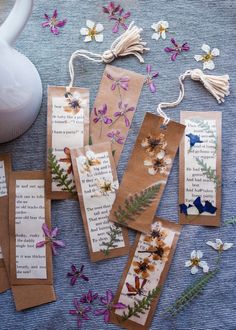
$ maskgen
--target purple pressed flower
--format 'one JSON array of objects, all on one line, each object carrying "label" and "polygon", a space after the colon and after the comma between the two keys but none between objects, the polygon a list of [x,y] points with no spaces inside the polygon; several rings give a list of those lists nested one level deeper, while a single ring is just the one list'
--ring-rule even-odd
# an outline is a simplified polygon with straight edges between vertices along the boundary
[{"label": "purple pressed flower", "polygon": [[108,323],[110,318],[110,313],[112,309],[124,309],[128,307],[122,303],[116,303],[116,304],[113,302],[114,296],[111,290],[107,290],[106,293],[106,297],[101,297],[100,300],[104,308],[96,310],[94,313],[96,316],[100,315],[104,315],[104,319],[105,323]]},{"label": "purple pressed flower", "polygon": [[77,323],[78,327],[81,327],[83,319],[84,320],[90,320],[89,316],[87,314],[91,311],[91,307],[85,307],[81,306],[76,298],[74,298],[74,303],[75,309],[73,310],[69,310],[69,314],[77,316]]},{"label": "purple pressed flower", "polygon": [[110,15],[108,16],[111,17],[115,16],[118,11],[119,13],[120,8],[121,9],[120,5],[117,5],[117,6],[113,3],[115,2],[110,2],[107,7],[103,6],[103,12]]},{"label": "purple pressed flower", "polygon": [[156,87],[153,81],[153,79],[158,77],[159,73],[157,72],[151,73],[152,69],[150,64],[148,64],[146,68],[147,72],[146,84],[148,85],[151,92],[154,93],[156,92]]},{"label": "purple pressed flower", "polygon": [[102,108],[103,109],[98,109],[98,111],[95,107],[94,110],[95,118],[93,119],[94,123],[96,123],[100,122],[100,135],[101,137],[103,123],[107,125],[112,123],[112,119],[107,117],[106,115],[107,111],[107,106],[105,103]]},{"label": "purple pressed flower", "polygon": [[135,111],[135,108],[133,107],[128,108],[128,104],[123,104],[121,100],[118,105],[118,106],[121,111],[115,112],[114,115],[116,118],[114,122],[112,123],[115,123],[119,118],[123,117],[125,119],[125,123],[126,127],[129,127],[130,126],[130,122],[126,114],[129,112],[134,111]]},{"label": "purple pressed flower", "polygon": [[114,130],[110,132],[106,135],[110,138],[112,144],[116,143],[120,144],[124,144],[124,141],[125,137],[121,135],[121,134],[120,130]]},{"label": "purple pressed flower", "polygon": [[98,298],[98,293],[94,293],[94,295],[90,289],[87,294],[83,294],[81,299],[80,300],[81,303],[90,303],[88,304],[94,303],[92,302]]},{"label": "purple pressed flower", "polygon": [[58,228],[56,227],[53,229],[49,229],[46,223],[45,222],[42,226],[42,229],[45,235],[45,241],[38,242],[36,245],[36,248],[40,248],[49,243],[51,244],[51,248],[54,256],[55,255],[57,254],[56,249],[61,247],[65,247],[65,245],[63,241],[55,239],[58,234]]},{"label": "purple pressed flower", "polygon": [[109,19],[113,20],[117,21],[116,22],[112,30],[113,33],[117,33],[119,31],[119,27],[121,26],[125,29],[123,30],[127,30],[128,26],[124,23],[126,22],[127,18],[129,18],[131,14],[130,12],[123,13],[123,8],[121,8],[118,13],[118,17],[113,16]]},{"label": "purple pressed flower", "polygon": [[185,52],[190,50],[190,47],[186,41],[185,43],[181,45],[177,44],[174,38],[172,38],[171,41],[174,46],[173,48],[168,47],[167,46],[164,50],[169,53],[174,53],[171,56],[171,60],[174,61],[175,61],[177,57],[180,53]]},{"label": "purple pressed flower", "polygon": [[71,279],[70,282],[72,286],[74,286],[78,278],[80,278],[86,281],[89,281],[89,278],[88,277],[84,275],[83,271],[84,267],[84,265],[82,265],[79,271],[73,263],[71,267],[71,272],[68,272],[67,276],[72,278]]},{"label": "purple pressed flower", "polygon": [[42,27],[50,27],[51,32],[55,35],[58,35],[60,31],[59,32],[59,28],[64,26],[67,22],[67,20],[65,19],[61,21],[57,20],[57,15],[58,17],[57,10],[55,9],[52,17],[50,17],[46,14],[44,15],[47,20],[46,22],[42,23]]},{"label": "purple pressed flower", "polygon": [[117,86],[118,88],[120,87],[125,90],[126,90],[127,92],[128,88],[129,77],[127,76],[122,77],[118,79],[113,78],[110,74],[107,74],[107,78],[108,78],[113,81],[111,88],[113,90],[115,90]]}]

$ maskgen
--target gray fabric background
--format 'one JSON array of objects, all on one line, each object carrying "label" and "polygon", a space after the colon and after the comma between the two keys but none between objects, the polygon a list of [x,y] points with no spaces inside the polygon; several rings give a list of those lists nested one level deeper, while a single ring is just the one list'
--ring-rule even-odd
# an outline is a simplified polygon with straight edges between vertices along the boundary
[{"label": "gray fabric background", "polygon": [[[235,45],[235,16],[236,2],[228,0],[178,0],[128,0],[122,2],[126,10],[131,10],[132,16],[138,26],[144,29],[143,37],[151,49],[145,56],[145,61],[161,72],[157,82],[157,94],[151,94],[145,85],[140,100],[118,169],[119,179],[122,177],[139,128],[146,111],[154,112],[159,101],[170,101],[177,98],[179,88],[177,80],[179,74],[190,68],[201,67],[192,57],[201,52],[200,47],[204,41],[213,47],[218,47],[222,54],[215,60],[216,68],[212,74],[229,73],[231,78],[231,94],[223,105],[218,106],[215,100],[197,83],[186,81],[186,97],[182,104],[175,109],[168,112],[171,118],[178,121],[180,110],[207,111],[221,110],[223,114],[223,166],[222,219],[225,220],[236,214],[235,158],[236,160],[235,133],[236,118],[235,113]],[[43,102],[40,114],[31,129],[17,140],[0,146],[0,152],[8,152],[12,154],[14,170],[29,170],[44,169],[45,164],[47,100],[47,85],[66,85],[69,81],[67,65],[71,53],[78,48],[84,48],[97,52],[105,51],[116,36],[111,31],[113,25],[102,12],[101,7],[109,1],[98,1],[54,0],[48,1],[36,0],[32,17],[17,43],[16,48],[30,58],[37,67],[42,79],[44,90]],[[66,249],[61,249],[58,256],[54,258],[54,280],[57,297],[57,302],[22,312],[16,312],[10,291],[0,296],[0,330],[19,329],[23,330],[44,329],[51,329],[63,330],[76,328],[76,319],[68,314],[73,298],[91,288],[101,293],[110,288],[115,292],[127,259],[127,256],[94,264],[89,261],[87,245],[82,224],[78,202],[74,201],[53,201],[52,206],[52,223],[61,229],[60,237],[66,242]],[[204,244],[207,240],[219,237],[228,242],[236,243],[234,226],[224,226],[219,229],[188,226],[184,226],[173,262],[161,296],[160,302],[154,318],[151,329],[206,330],[215,330],[219,329],[236,330],[236,277],[235,266],[236,248],[227,251],[223,260],[221,272],[207,287],[203,295],[199,298],[172,322],[164,320],[160,314],[178,295],[190,283],[200,275],[193,277],[188,270],[183,267],[193,248],[202,249],[209,264],[213,266],[216,253]],[[191,51],[180,57],[173,64],[163,49],[169,45],[170,34],[166,41],[161,40],[157,42],[151,39],[152,31],[150,27],[152,23],[161,19],[169,20],[171,30],[176,32],[175,36],[178,42],[188,41],[191,47]],[[177,157],[157,214],[172,221],[178,221],[178,156]],[[90,88],[92,106],[104,68],[104,64],[96,64],[82,60],[76,67],[76,85]],[[103,43],[84,44],[79,32],[80,28],[85,26],[85,19],[100,21],[105,27],[105,39]],[[55,8],[59,9],[59,18],[68,18],[68,24],[62,29],[60,36],[53,36],[48,29],[42,29],[40,24],[44,21],[43,12],[51,14]],[[71,263],[84,264],[86,273],[90,278],[90,283],[80,282],[74,287],[70,286],[66,274],[70,268]],[[121,60],[117,60],[113,64],[145,74],[146,65],[140,65],[135,58],[126,58]],[[118,329],[113,325],[106,326],[101,319],[92,317],[92,321],[84,322],[83,329]],[[13,1],[0,0],[0,21],[2,21],[11,8]],[[130,239],[133,240],[134,234],[130,232]]]}]

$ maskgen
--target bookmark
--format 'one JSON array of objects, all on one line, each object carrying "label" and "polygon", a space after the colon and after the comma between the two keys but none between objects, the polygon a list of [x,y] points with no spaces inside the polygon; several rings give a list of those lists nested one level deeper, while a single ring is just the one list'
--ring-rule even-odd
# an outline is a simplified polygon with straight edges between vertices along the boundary
[{"label": "bookmark", "polygon": [[10,179],[9,200],[9,220],[10,242],[10,268],[11,282],[16,308],[18,311],[48,303],[56,300],[53,284],[52,261],[51,249],[49,244],[41,248],[36,248],[37,242],[46,240],[41,226],[46,223],[49,228],[51,224],[51,215],[50,200],[45,198],[45,173],[41,171],[36,172],[13,172]]},{"label": "bookmark", "polygon": [[48,152],[47,173],[46,190],[47,194],[47,198],[54,199],[64,199],[75,198],[76,194],[73,175],[70,152],[70,148],[78,148],[88,144],[89,140],[89,90],[84,88],[71,88],[50,86],[48,89],[48,108],[47,131],[47,148]]},{"label": "bookmark", "polygon": [[117,165],[120,157],[128,134],[141,92],[142,87],[145,81],[145,77],[144,76],[131,71],[109,65],[107,65],[105,69],[91,115],[90,124],[90,129],[91,141],[96,143],[107,142],[111,142],[112,150],[116,165]]},{"label": "bookmark", "polygon": [[9,261],[9,245],[8,222],[8,203],[9,205],[8,188],[9,177],[11,170],[11,159],[9,154],[0,154],[0,228],[1,226],[0,234],[0,293],[4,292],[10,288],[10,286],[7,265]]},{"label": "bookmark", "polygon": [[[115,297],[114,303],[122,303],[128,307],[125,309],[115,309],[112,313],[111,322],[131,330],[145,330],[149,329],[161,294],[161,289],[165,283],[181,230],[181,226],[168,221],[156,217],[150,232],[146,234],[137,234],[136,240],[132,249]],[[143,299],[149,302],[149,306],[147,309],[141,308]]]},{"label": "bookmark", "polygon": [[140,130],[120,186],[117,192],[115,201],[112,208],[109,218],[112,222],[143,232],[149,232],[156,210],[158,206],[169,176],[178,147],[184,131],[184,126],[174,121],[170,121],[167,126],[163,127],[163,118],[159,116],[150,113],[146,113],[145,117]]},{"label": "bookmark", "polygon": [[109,222],[109,213],[115,198],[116,192],[119,185],[110,143],[106,142],[89,146],[79,149],[75,149],[71,150],[72,160],[76,186],[78,194],[82,216],[84,226],[89,249],[90,257],[92,261],[96,261],[128,254],[129,248],[128,232],[120,227]]},{"label": "bookmark", "polygon": [[181,143],[180,150],[179,202],[180,212],[179,218],[181,224],[201,225],[210,226],[220,226],[221,210],[221,120],[221,112],[181,112],[181,121],[186,127],[184,136]]}]

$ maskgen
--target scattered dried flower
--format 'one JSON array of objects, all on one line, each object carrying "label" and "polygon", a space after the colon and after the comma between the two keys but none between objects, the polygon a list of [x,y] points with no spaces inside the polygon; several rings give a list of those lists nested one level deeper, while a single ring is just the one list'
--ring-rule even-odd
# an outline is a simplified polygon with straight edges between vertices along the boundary
[{"label": "scattered dried flower", "polygon": [[83,294],[81,299],[80,300],[81,303],[85,303],[92,304],[98,297],[98,293],[94,293],[93,295],[92,290],[89,290],[87,294]]},{"label": "scattered dried flower", "polygon": [[177,43],[174,38],[171,38],[171,41],[174,46],[173,48],[169,47],[167,47],[163,50],[168,53],[172,53],[171,58],[172,61],[175,61],[178,55],[182,53],[182,52],[186,52],[190,50],[190,48],[187,42],[186,42],[181,45],[177,44]]},{"label": "scattered dried flower", "polygon": [[100,23],[96,23],[90,20],[86,20],[86,28],[81,28],[80,33],[81,35],[85,36],[84,42],[89,42],[93,40],[94,40],[97,42],[103,42],[103,34],[101,33],[104,29],[103,25]]},{"label": "scattered dried flower", "polygon": [[130,112],[135,111],[135,108],[133,107],[129,107],[128,104],[123,104],[123,103],[121,100],[118,104],[118,108],[122,111],[115,112],[114,115],[116,118],[113,122],[112,124],[114,124],[118,119],[123,117],[124,118],[126,127],[128,127],[130,126],[130,122],[127,116],[127,113]]},{"label": "scattered dried flower", "polygon": [[118,88],[120,87],[125,90],[126,90],[127,92],[128,88],[129,77],[127,76],[122,77],[118,79],[113,78],[108,72],[106,75],[108,79],[112,80],[113,82],[111,88],[111,90],[115,90],[117,86]]},{"label": "scattered dried flower", "polygon": [[126,20],[130,17],[131,13],[129,11],[125,13],[124,12],[123,8],[120,8],[118,12],[118,16],[111,16],[110,18],[111,20],[115,20],[116,22],[112,30],[113,33],[117,33],[119,31],[119,27],[122,26],[125,31],[128,27],[126,24]]},{"label": "scattered dried flower", "polygon": [[154,81],[153,83],[153,79],[157,78],[159,74],[158,72],[154,72],[152,75],[151,70],[152,72],[151,66],[149,63],[146,68],[147,72],[146,83],[149,87],[149,90],[153,93],[157,92],[156,91],[156,87]]},{"label": "scattered dried flower", "polygon": [[74,303],[75,309],[69,311],[69,314],[77,316],[77,324],[79,328],[81,327],[83,319],[84,320],[88,320],[90,319],[88,315],[87,314],[91,311],[91,307],[85,307],[85,308],[81,305],[79,303],[77,299],[75,297],[74,299]]},{"label": "scattered dried flower", "polygon": [[201,268],[202,268],[204,273],[207,273],[209,270],[209,268],[206,261],[202,261],[201,259],[203,256],[203,254],[201,250],[193,250],[191,254],[191,259],[185,262],[185,267],[191,267],[191,274],[196,274],[198,271],[199,266]]},{"label": "scattered dried flower", "polygon": [[114,16],[118,13],[121,8],[121,6],[119,5],[116,6],[114,3],[115,2],[110,2],[107,7],[103,6],[102,9],[103,7],[103,12],[109,15],[110,18]]},{"label": "scattered dried flower", "polygon": [[102,164],[100,160],[96,158],[96,155],[93,151],[89,150],[88,149],[85,156],[79,156],[78,159],[79,167],[81,172],[89,172],[91,171],[91,167]]},{"label": "scattered dried flower", "polygon": [[158,23],[153,23],[151,26],[151,28],[155,31],[152,36],[152,39],[159,40],[159,38],[166,39],[166,32],[168,32],[169,27],[169,23],[166,21],[160,20],[162,21],[156,22]]},{"label": "scattered dried flower", "polygon": [[216,239],[215,242],[209,241],[206,242],[207,245],[211,246],[211,247],[219,252],[221,252],[225,251],[229,249],[233,246],[233,243],[223,243],[221,239]]},{"label": "scattered dried flower", "polygon": [[113,130],[110,132],[108,132],[107,137],[109,137],[112,144],[118,143],[119,144],[124,144],[124,141],[125,137],[121,135],[121,131],[119,130]]},{"label": "scattered dried flower", "polygon": [[51,246],[52,251],[53,255],[56,255],[57,253],[56,249],[59,248],[65,247],[65,245],[63,241],[55,239],[58,234],[58,228],[56,227],[53,229],[49,229],[49,228],[45,222],[42,226],[42,229],[45,235],[45,241],[38,242],[36,245],[36,248],[40,248],[47,244],[50,244]]},{"label": "scattered dried flower", "polygon": [[56,9],[55,9],[52,17],[50,17],[45,13],[44,15],[47,21],[43,23],[42,22],[42,27],[50,27],[51,32],[55,35],[58,35],[60,33],[59,28],[64,26],[67,22],[67,20],[66,19],[59,21],[57,18],[58,14]]},{"label": "scattered dried flower", "polygon": [[138,261],[140,262],[136,261],[133,262],[134,270],[135,273],[142,276],[144,279],[148,278],[150,274],[149,272],[153,272],[155,269],[154,265],[149,262],[151,261],[147,258],[144,258],[144,260]]},{"label": "scattered dried flower", "polygon": [[79,271],[73,263],[71,267],[71,272],[68,272],[67,276],[70,277],[71,277],[70,283],[73,287],[74,286],[78,278],[85,280],[83,281],[89,281],[89,278],[88,277],[84,275],[84,265],[82,265]]},{"label": "scattered dried flower", "polygon": [[220,55],[220,52],[218,48],[213,48],[212,51],[208,45],[204,43],[201,48],[206,54],[200,55],[195,55],[194,58],[197,61],[202,61],[203,63],[203,70],[207,69],[212,70],[215,68],[215,65],[213,61],[214,58]]},{"label": "scattered dried flower", "polygon": [[106,114],[108,109],[106,104],[104,104],[101,109],[98,109],[98,111],[95,107],[94,110],[95,118],[93,119],[94,123],[96,123],[100,122],[100,136],[99,134],[100,138],[102,133],[103,124],[110,125],[108,124],[112,124],[112,119],[107,117]]}]

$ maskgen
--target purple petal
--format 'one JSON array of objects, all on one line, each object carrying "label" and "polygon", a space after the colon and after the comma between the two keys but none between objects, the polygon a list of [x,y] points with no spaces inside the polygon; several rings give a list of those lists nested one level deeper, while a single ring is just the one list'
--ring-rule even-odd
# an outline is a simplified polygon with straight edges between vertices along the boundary
[{"label": "purple petal", "polygon": [[94,313],[94,315],[98,316],[101,315],[106,314],[104,313],[108,310],[104,309],[98,309],[100,310],[95,310]]},{"label": "purple petal", "polygon": [[175,61],[178,55],[178,52],[174,52],[176,53],[172,54],[171,59],[173,61]]},{"label": "purple petal", "polygon": [[61,21],[58,21],[56,25],[58,27],[63,27],[67,22],[66,18],[65,20]]},{"label": "purple petal", "polygon": [[100,300],[102,304],[107,305],[108,303],[107,299],[105,298],[107,297],[100,297]]},{"label": "purple petal", "polygon": [[187,42],[183,44],[181,48],[183,51],[189,51],[190,49],[190,47]]},{"label": "purple petal", "polygon": [[52,18],[57,18],[58,14],[56,9],[55,8]]},{"label": "purple petal", "polygon": [[74,273],[69,272],[68,271],[67,276],[70,277],[74,276]]},{"label": "purple petal", "polygon": [[117,33],[119,30],[119,22],[116,22],[112,30],[113,33]]},{"label": "purple petal", "polygon": [[128,76],[123,76],[125,77],[120,78],[120,82],[129,82],[129,80],[130,80]]},{"label": "purple petal", "polygon": [[46,223],[45,222],[42,226],[42,229],[46,237],[51,237],[51,231],[48,227]]},{"label": "purple petal", "polygon": [[104,312],[104,320],[106,324],[109,323],[110,315],[110,314],[109,310],[106,310],[105,314]]},{"label": "purple petal", "polygon": [[174,38],[171,38],[171,41],[174,46],[178,48],[178,44],[176,42]]},{"label": "purple petal", "polygon": [[52,26],[51,28],[51,32],[55,35],[58,35],[60,31],[59,30],[56,26]]},{"label": "purple petal", "polygon": [[119,303],[113,304],[113,308],[118,309],[124,309],[128,307],[122,303],[121,303],[117,302]]},{"label": "purple petal", "polygon": [[75,310],[69,310],[69,314],[73,315],[77,315],[77,311]]},{"label": "purple petal", "polygon": [[74,286],[77,280],[77,277],[75,276],[73,276],[70,281],[71,286]]},{"label": "purple petal", "polygon": [[89,306],[85,308],[84,307],[84,312],[87,313],[91,311],[91,307]]},{"label": "purple petal", "polygon": [[89,316],[87,314],[83,314],[82,317],[84,320],[90,320]]},{"label": "purple petal", "polygon": [[74,272],[78,271],[77,270],[76,266],[73,264],[72,263],[71,270]]},{"label": "purple petal", "polygon": [[121,82],[120,80],[120,85],[124,90],[128,90],[128,82]]},{"label": "purple petal", "polygon": [[79,307],[80,309],[80,305],[77,298],[74,298],[73,303],[74,301],[74,305],[78,311]]},{"label": "purple petal", "polygon": [[63,241],[59,240],[55,240],[51,243],[54,245],[56,246],[54,247],[65,247],[65,243]]},{"label": "purple petal", "polygon": [[98,121],[101,120],[97,117],[93,119],[94,123],[100,122]]},{"label": "purple petal", "polygon": [[103,122],[106,124],[111,124],[112,123],[112,119],[108,118],[109,117],[104,117]]},{"label": "purple petal", "polygon": [[113,138],[114,137],[114,133],[110,132],[106,135],[110,138]]},{"label": "purple petal", "polygon": [[127,112],[131,112],[135,110],[135,108],[133,107],[131,107],[127,109],[126,112],[127,114]]},{"label": "purple petal", "polygon": [[147,64],[146,69],[147,73],[150,74],[151,72],[151,65],[149,64]]},{"label": "purple petal", "polygon": [[114,82],[111,87],[111,90],[115,90],[116,88],[116,83]]},{"label": "purple petal", "polygon": [[115,111],[114,116],[117,117],[121,116],[121,112],[116,112]]},{"label": "purple petal", "polygon": [[169,47],[165,47],[164,50],[166,52],[172,52],[176,50],[174,49]]},{"label": "purple petal", "polygon": [[109,78],[109,79],[114,81],[114,79],[108,72],[107,74],[107,78]]},{"label": "purple petal", "polygon": [[40,241],[42,242],[38,242],[36,245],[36,249],[37,248],[43,247],[46,243],[46,241]]},{"label": "purple petal", "polygon": [[97,118],[98,116],[97,109],[95,107],[94,109],[94,113]]},{"label": "purple petal", "polygon": [[102,114],[105,115],[107,111],[107,106],[108,105],[104,104],[102,110]]},{"label": "purple petal", "polygon": [[49,235],[53,238],[55,238],[58,234],[58,228],[56,227],[52,230],[51,231],[51,235]]},{"label": "purple petal", "polygon": [[82,274],[80,277],[86,281],[89,281],[89,278],[86,276]]},{"label": "purple petal", "polygon": [[155,78],[159,76],[159,72],[155,72],[152,74],[152,78]]},{"label": "purple petal", "polygon": [[83,272],[84,266],[82,263],[80,270],[80,272]]},{"label": "purple petal", "polygon": [[51,249],[54,256],[57,255],[56,247],[52,244],[51,245]]},{"label": "purple petal", "polygon": [[132,13],[128,12],[124,14],[123,18],[125,18],[126,19],[130,17],[131,14]]},{"label": "purple petal", "polygon": [[109,10],[104,6],[101,8],[103,8],[103,12],[109,14]]},{"label": "purple petal", "polygon": [[43,24],[42,22],[42,27],[47,27],[51,24],[48,22],[44,22]]},{"label": "purple petal", "polygon": [[127,128],[130,126],[130,122],[128,118],[125,116],[124,115],[125,119],[125,124]]},{"label": "purple petal", "polygon": [[121,23],[121,25],[124,29],[125,30],[129,29],[128,28],[128,27],[125,23]]},{"label": "purple petal", "polygon": [[50,20],[50,17],[45,13],[44,15],[47,20]]},{"label": "purple petal", "polygon": [[114,296],[111,290],[109,288],[106,292],[106,294],[107,302],[110,303],[113,301]]},{"label": "purple petal", "polygon": [[154,83],[152,81],[149,85],[149,88],[152,93],[155,93],[156,91],[156,87]]}]

